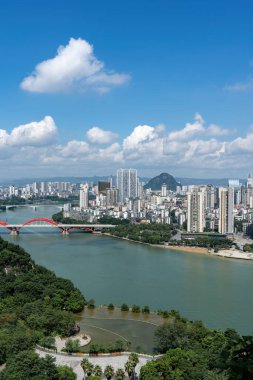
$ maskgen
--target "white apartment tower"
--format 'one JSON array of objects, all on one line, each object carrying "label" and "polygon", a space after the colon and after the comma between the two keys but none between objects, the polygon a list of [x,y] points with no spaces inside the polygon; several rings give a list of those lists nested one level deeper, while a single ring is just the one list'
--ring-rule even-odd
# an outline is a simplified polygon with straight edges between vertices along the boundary
[{"label": "white apartment tower", "polygon": [[161,195],[162,197],[166,197],[167,195],[167,185],[165,184],[163,184],[161,188]]},{"label": "white apartment tower", "polygon": [[203,232],[205,227],[205,188],[203,188],[196,186],[191,186],[187,195],[187,231],[190,232]]},{"label": "white apartment tower", "polygon": [[138,195],[138,185],[137,170],[135,169],[121,169],[117,170],[117,187],[119,191],[119,202],[124,203],[125,203],[127,197],[128,198],[136,198]]},{"label": "white apartment tower", "polygon": [[88,184],[81,184],[80,189],[80,198],[79,205],[80,209],[84,209],[88,208],[89,205],[88,200],[88,192],[89,188]]},{"label": "white apartment tower", "polygon": [[225,188],[220,186],[219,191],[219,233],[226,234],[226,233],[231,234],[234,232],[234,218],[233,214],[234,204],[234,189],[231,187]]}]

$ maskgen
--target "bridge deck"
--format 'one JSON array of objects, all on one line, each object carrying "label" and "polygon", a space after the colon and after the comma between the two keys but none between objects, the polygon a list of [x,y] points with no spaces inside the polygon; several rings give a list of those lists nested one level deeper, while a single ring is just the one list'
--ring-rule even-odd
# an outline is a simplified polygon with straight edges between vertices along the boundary
[{"label": "bridge deck", "polygon": [[5,226],[0,224],[0,227],[21,228],[112,228],[116,227],[116,225],[104,224],[59,224],[55,225],[51,224],[29,224],[25,225],[21,224],[9,224]]}]

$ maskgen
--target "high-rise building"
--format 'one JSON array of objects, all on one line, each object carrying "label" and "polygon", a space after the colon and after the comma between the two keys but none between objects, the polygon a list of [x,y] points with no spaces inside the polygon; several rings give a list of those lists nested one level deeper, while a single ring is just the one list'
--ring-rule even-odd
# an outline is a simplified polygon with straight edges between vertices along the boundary
[{"label": "high-rise building", "polygon": [[205,197],[206,203],[206,207],[209,211],[210,210],[214,209],[215,201],[215,190],[213,186],[214,185],[207,185],[206,188],[206,199]]},{"label": "high-rise building", "polygon": [[167,195],[167,185],[165,184],[163,184],[161,188],[161,195],[162,197],[166,197]]},{"label": "high-rise building", "polygon": [[89,204],[88,201],[88,192],[89,188],[88,184],[81,184],[80,189],[80,198],[79,205],[80,209],[83,209],[88,208]]},{"label": "high-rise building", "polygon": [[203,232],[205,227],[205,187],[191,186],[187,194],[187,231],[190,232]]},{"label": "high-rise building", "polygon": [[111,208],[115,206],[117,206],[118,202],[118,189],[114,187],[111,187],[106,189],[106,206],[107,208]]},{"label": "high-rise building", "polygon": [[111,187],[111,185],[109,181],[98,181],[98,192],[103,194],[106,195],[106,190]]},{"label": "high-rise building", "polygon": [[9,195],[10,197],[14,195],[15,193],[15,187],[13,186],[9,186]]},{"label": "high-rise building", "polygon": [[249,173],[247,180],[247,185],[246,183],[247,187],[253,187],[253,179],[251,173]]},{"label": "high-rise building", "polygon": [[126,199],[132,198],[136,198],[138,195],[138,187],[137,170],[135,169],[121,169],[117,170],[117,187],[119,191],[119,202],[124,203],[125,203]]},{"label": "high-rise building", "polygon": [[220,187],[219,190],[219,233],[225,234],[224,233],[232,234],[234,231],[234,217],[233,213],[234,205],[234,189],[231,187],[223,188],[225,187]]}]

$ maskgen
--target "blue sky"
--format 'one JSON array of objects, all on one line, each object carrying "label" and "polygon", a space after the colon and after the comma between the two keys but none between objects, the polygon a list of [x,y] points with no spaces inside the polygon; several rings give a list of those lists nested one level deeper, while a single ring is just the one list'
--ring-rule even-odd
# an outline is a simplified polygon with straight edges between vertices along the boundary
[{"label": "blue sky", "polygon": [[119,167],[137,167],[141,175],[150,176],[165,170],[177,176],[204,177],[244,176],[253,169],[253,105],[253,30],[252,23],[253,5],[251,1],[175,1],[166,0],[126,1],[39,1],[0,1],[0,44],[1,48],[0,73],[0,176],[6,177],[71,175],[106,175],[114,172]]}]

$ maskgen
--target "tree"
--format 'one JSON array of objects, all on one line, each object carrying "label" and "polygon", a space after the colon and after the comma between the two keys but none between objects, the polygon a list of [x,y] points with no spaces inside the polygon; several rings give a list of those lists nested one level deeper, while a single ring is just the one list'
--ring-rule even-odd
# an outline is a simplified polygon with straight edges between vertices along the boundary
[{"label": "tree", "polygon": [[23,351],[13,356],[9,359],[7,361],[5,369],[1,373],[1,380],[26,380],[30,379],[53,380],[57,380],[58,378],[57,368],[55,364],[55,359],[48,355],[44,358],[40,358],[34,351]]},{"label": "tree", "polygon": [[95,365],[93,370],[93,374],[98,377],[101,377],[103,373],[101,367],[102,366],[96,365]]},{"label": "tree", "polygon": [[81,362],[80,364],[84,372],[85,377],[88,373],[89,370],[90,372],[90,365],[91,365],[90,361],[86,358],[84,358]]},{"label": "tree", "polygon": [[[141,374],[141,380],[162,379],[186,380],[190,380],[203,379],[204,375],[206,374],[208,369],[206,360],[203,354],[194,352],[193,350],[184,350],[180,348],[169,350],[162,358],[148,363],[141,368],[140,376]],[[149,375],[152,374],[152,377]]]},{"label": "tree", "polygon": [[127,304],[123,303],[121,306],[121,311],[129,311],[129,308]]},{"label": "tree", "polygon": [[150,312],[149,306],[144,306],[142,309],[142,313],[147,314],[151,313]]},{"label": "tree", "polygon": [[87,373],[88,377],[91,376],[94,368],[94,365],[93,364],[89,362],[87,365]]},{"label": "tree", "polygon": [[128,359],[134,366],[135,368],[138,363],[139,363],[139,359],[138,354],[137,354],[133,352],[133,354],[132,352],[129,356],[129,359]]},{"label": "tree", "polygon": [[52,336],[45,336],[47,337],[43,337],[40,341],[40,345],[45,348],[54,349],[56,349],[55,344],[55,338]]},{"label": "tree", "polygon": [[112,366],[110,365],[108,365],[105,367],[104,374],[107,380],[111,380],[114,375],[114,370]]},{"label": "tree", "polygon": [[76,380],[77,378],[77,377],[72,368],[68,367],[70,366],[62,365],[64,366],[57,366],[58,378],[58,380]]},{"label": "tree", "polygon": [[134,304],[132,307],[132,312],[135,313],[140,313],[140,306]]},{"label": "tree", "polygon": [[115,379],[118,380],[124,380],[125,376],[125,371],[122,369],[120,368],[116,370],[115,375]]},{"label": "tree", "polygon": [[115,307],[114,306],[111,302],[108,306],[108,310],[114,310]]},{"label": "tree", "polygon": [[129,378],[129,380],[134,371],[135,366],[134,366],[133,362],[128,359],[124,366],[125,370],[128,374]]},{"label": "tree", "polygon": [[65,349],[68,353],[72,353],[77,352],[80,350],[80,343],[79,339],[71,340],[73,339],[68,339],[65,344]]}]

